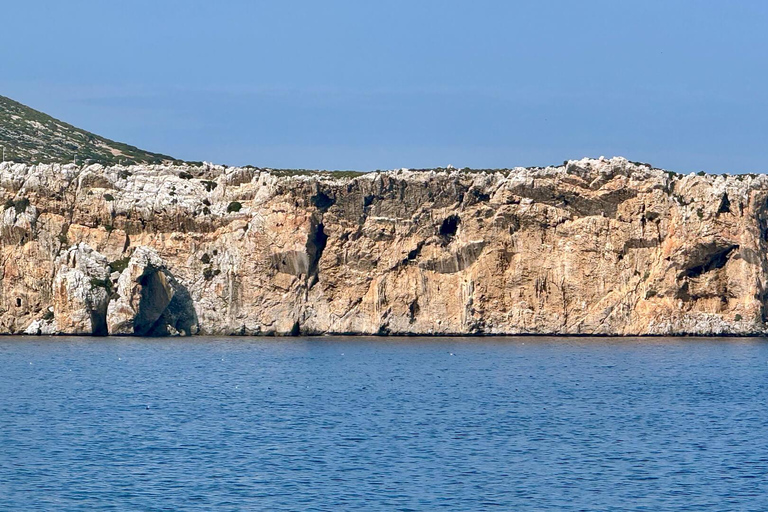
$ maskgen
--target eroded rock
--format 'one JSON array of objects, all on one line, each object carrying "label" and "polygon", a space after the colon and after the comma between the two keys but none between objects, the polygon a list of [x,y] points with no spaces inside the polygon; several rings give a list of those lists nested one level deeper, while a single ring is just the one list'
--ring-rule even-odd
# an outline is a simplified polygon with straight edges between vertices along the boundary
[{"label": "eroded rock", "polygon": [[[266,170],[211,166],[97,166],[0,164],[0,191],[4,204],[0,250],[0,332],[92,332],[104,332],[98,320],[107,294],[106,331],[118,334],[162,335],[201,332],[208,334],[309,334],[332,333],[383,334],[762,334],[768,330],[768,177],[764,175],[721,176],[679,175],[620,158],[572,160],[561,166],[470,173],[453,169],[378,172],[348,179],[319,174],[290,176]],[[72,253],[73,245],[95,262],[96,269],[81,266]],[[54,306],[55,319],[45,319],[48,306]]]},{"label": "eroded rock", "polygon": [[[58,257],[55,262],[56,272],[52,283],[53,295],[53,324],[57,333],[68,334],[84,334],[107,335],[106,315],[111,287],[108,264],[106,258],[86,244],[81,243],[69,248]],[[42,323],[39,330],[42,332]]]},{"label": "eroded rock", "polygon": [[134,334],[144,336],[155,336],[175,334],[188,335],[196,333],[198,329],[196,316],[192,302],[188,292],[170,273],[161,259],[154,250],[144,247],[138,247],[131,256],[126,268],[121,273],[117,281],[114,300],[110,302],[107,313],[108,328],[111,334]]}]

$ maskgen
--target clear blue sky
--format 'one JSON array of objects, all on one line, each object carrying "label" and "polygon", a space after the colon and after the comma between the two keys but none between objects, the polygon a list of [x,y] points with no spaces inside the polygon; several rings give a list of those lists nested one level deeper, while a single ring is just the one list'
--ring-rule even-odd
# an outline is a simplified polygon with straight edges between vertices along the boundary
[{"label": "clear blue sky", "polygon": [[553,164],[572,158],[620,155],[678,171],[768,172],[768,2],[764,1],[441,1],[124,1],[4,2],[1,8],[0,93],[101,135],[185,159],[266,166],[365,170],[446,165],[482,167]]}]

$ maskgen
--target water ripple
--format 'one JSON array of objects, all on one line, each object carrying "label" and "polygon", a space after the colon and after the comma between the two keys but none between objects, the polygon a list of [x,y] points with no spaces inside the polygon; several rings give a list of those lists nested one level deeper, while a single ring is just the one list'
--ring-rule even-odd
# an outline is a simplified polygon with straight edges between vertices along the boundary
[{"label": "water ripple", "polygon": [[768,510],[768,409],[768,342],[755,339],[662,339],[540,338],[476,340],[458,339],[264,339],[226,338],[182,340],[52,338],[0,339],[0,510],[404,510]]}]

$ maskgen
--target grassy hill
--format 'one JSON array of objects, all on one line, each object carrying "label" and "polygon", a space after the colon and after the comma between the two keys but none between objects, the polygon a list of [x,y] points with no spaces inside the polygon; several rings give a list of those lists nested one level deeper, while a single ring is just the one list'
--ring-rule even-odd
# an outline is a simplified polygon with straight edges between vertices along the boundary
[{"label": "grassy hill", "polygon": [[159,163],[175,161],[171,156],[144,151],[133,146],[113,141],[73,126],[3,96],[0,96],[0,146],[5,147],[5,160],[26,163],[67,163],[76,158],[77,163],[127,164],[140,163]]}]

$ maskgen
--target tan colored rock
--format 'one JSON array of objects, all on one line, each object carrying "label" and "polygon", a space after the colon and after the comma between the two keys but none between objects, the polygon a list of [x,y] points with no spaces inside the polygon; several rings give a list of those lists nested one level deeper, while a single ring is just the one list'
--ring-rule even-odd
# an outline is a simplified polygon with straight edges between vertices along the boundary
[{"label": "tan colored rock", "polygon": [[[65,334],[90,334],[107,335],[106,314],[111,286],[106,259],[87,245],[82,243],[68,249],[56,259],[56,273],[53,280],[53,323],[55,332]],[[42,333],[42,324],[39,329]]]},{"label": "tan colored rock", "polygon": [[[768,176],[684,176],[615,158],[573,160],[562,166],[486,173],[454,170],[393,171],[340,179],[325,175],[278,176],[265,170],[221,167],[149,166],[118,167],[0,164],[0,189],[4,200],[30,199],[23,212],[2,211],[0,332],[21,332],[44,317],[53,304],[58,332],[87,332],[86,310],[102,299],[87,296],[88,272],[66,263],[71,245],[85,243],[102,255],[106,279],[115,282],[107,313],[110,332],[124,334],[196,333],[223,334],[355,333],[374,334],[759,334],[767,331]],[[109,265],[129,257],[128,267],[117,276]]]}]

